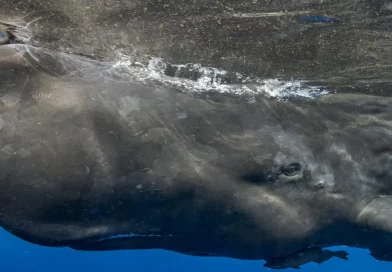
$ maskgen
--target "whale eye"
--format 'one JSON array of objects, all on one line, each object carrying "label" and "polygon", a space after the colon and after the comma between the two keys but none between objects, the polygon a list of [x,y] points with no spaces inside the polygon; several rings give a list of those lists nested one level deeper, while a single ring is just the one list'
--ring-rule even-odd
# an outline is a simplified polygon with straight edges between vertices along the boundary
[{"label": "whale eye", "polygon": [[301,169],[301,165],[297,163],[292,163],[292,164],[284,166],[281,167],[281,173],[282,173],[287,176],[293,176],[298,175]]}]

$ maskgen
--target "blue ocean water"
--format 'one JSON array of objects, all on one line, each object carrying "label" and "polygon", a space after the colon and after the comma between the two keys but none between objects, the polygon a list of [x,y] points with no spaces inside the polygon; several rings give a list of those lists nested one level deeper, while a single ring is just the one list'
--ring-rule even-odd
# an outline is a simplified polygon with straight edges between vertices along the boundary
[{"label": "blue ocean water", "polygon": [[[162,250],[128,251],[94,252],[82,252],[64,248],[52,248],[37,246],[21,240],[11,235],[4,230],[0,230],[0,254],[1,258],[0,267],[0,271],[16,271],[63,272],[91,271],[98,272],[116,271],[127,272],[134,271],[153,272],[185,271],[189,272],[244,271],[280,271],[278,270],[273,270],[263,267],[263,261],[244,261],[225,258],[199,257],[193,257]],[[379,272],[388,271],[392,271],[392,263],[375,261],[369,254],[367,250],[349,249],[349,256],[350,260],[346,261],[334,258],[320,265],[315,263],[311,263],[303,266],[301,271],[316,271],[320,272],[329,271],[339,272],[340,271],[375,271]],[[286,269],[285,271],[299,271],[292,269]]]}]

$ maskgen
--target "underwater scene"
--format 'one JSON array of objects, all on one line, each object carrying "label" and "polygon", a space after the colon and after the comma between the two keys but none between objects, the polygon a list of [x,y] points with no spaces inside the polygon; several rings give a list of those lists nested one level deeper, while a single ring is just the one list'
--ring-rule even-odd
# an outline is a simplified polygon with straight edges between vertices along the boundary
[{"label": "underwater scene", "polygon": [[68,0],[0,0],[0,197],[0,247],[3,258],[0,267],[3,271],[217,271],[334,270],[389,271],[392,266],[392,0]]}]

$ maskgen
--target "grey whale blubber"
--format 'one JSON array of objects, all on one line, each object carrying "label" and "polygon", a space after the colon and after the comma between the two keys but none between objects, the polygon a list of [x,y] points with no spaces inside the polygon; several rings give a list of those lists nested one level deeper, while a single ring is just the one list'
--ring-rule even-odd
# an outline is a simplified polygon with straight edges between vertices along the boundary
[{"label": "grey whale blubber", "polygon": [[312,99],[294,98],[282,102],[259,93],[250,100],[244,95],[232,95],[215,92],[203,93],[187,93],[172,88],[106,78],[97,62],[57,50],[28,46],[1,46],[0,51],[1,102],[0,161],[2,190],[0,196],[0,223],[8,231],[30,242],[50,246],[65,246],[82,250],[146,249],[159,248],[200,256],[222,256],[244,259],[276,259],[314,247],[345,245],[370,249],[372,255],[379,260],[390,260],[392,223],[389,218],[391,211],[391,98],[358,93],[338,93]]}]

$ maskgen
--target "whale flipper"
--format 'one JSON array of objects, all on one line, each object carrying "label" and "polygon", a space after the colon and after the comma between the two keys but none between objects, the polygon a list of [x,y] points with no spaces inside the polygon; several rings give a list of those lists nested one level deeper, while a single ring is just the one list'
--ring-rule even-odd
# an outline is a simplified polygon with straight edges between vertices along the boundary
[{"label": "whale flipper", "polygon": [[[384,195],[378,197],[365,206],[365,207],[356,218],[356,221],[359,226],[366,229],[368,232],[380,234],[381,239],[374,241],[374,245],[369,248],[372,256],[377,260],[388,261],[392,261],[392,245],[391,247],[392,238],[390,234],[392,234],[392,195]],[[387,234],[385,237],[385,232]]]},{"label": "whale flipper", "polygon": [[392,233],[392,195],[387,195],[385,196],[380,196],[369,203],[359,214],[356,219],[357,224],[369,230],[378,232],[385,232]]}]

